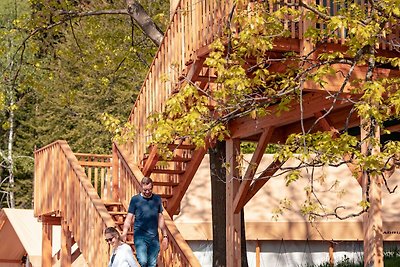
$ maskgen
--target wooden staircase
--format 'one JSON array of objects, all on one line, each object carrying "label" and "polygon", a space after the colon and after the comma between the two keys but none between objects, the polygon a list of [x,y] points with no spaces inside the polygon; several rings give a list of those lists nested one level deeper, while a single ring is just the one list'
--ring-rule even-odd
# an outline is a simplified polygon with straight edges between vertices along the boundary
[{"label": "wooden staircase", "polygon": [[[109,226],[121,227],[131,197],[140,191],[139,181],[145,176],[150,176],[154,181],[154,192],[161,195],[165,209],[164,215],[168,229],[170,244],[168,250],[163,253],[162,266],[200,266],[189,247],[177,230],[171,217],[179,212],[179,205],[208,148],[196,148],[188,143],[182,142],[170,144],[169,148],[173,153],[172,157],[164,159],[158,154],[156,146],[150,146],[152,134],[147,126],[149,115],[162,112],[168,99],[187,84],[193,84],[202,89],[211,90],[217,74],[203,64],[210,51],[209,44],[222,35],[228,19],[234,12],[235,0],[218,1],[180,0],[162,42],[146,77],[128,120],[136,129],[136,135],[133,141],[123,145],[113,144],[113,155],[73,154],[66,141],[57,141],[35,152],[35,214],[43,223],[43,266],[51,266],[51,226],[55,224],[61,225],[62,233],[61,266],[70,266],[72,259],[71,244],[76,242],[82,254],[91,266],[107,266],[109,248],[103,239],[103,230]],[[307,20],[293,21],[285,19],[285,28],[290,29],[290,36],[279,41],[274,48],[276,53],[299,52],[310,45],[303,35],[307,28],[312,26]],[[240,120],[230,126],[231,136],[237,140],[258,136],[264,136],[264,129],[259,127],[257,133],[252,126],[244,127]],[[279,122],[270,120],[262,127],[269,129],[290,125],[298,120],[293,116],[286,121],[278,117]],[[322,96],[314,97],[314,94],[307,94],[311,100],[315,99],[316,109],[310,116],[315,115],[328,100]],[[344,38],[338,43],[328,43],[332,48],[337,49],[344,44]],[[242,197],[250,185],[250,179],[241,189]],[[385,50],[392,50],[383,43],[378,46]],[[253,193],[263,186],[260,181]],[[241,197],[236,202],[245,203]],[[254,1],[248,1],[250,6]]]},{"label": "wooden staircase", "polygon": [[[162,163],[155,147],[149,147],[151,133],[146,129],[147,119],[150,114],[161,111],[167,99],[180,88],[185,80],[182,75],[189,78],[204,77],[208,72],[197,69],[204,61],[204,53],[193,52],[203,49],[208,52],[208,46],[216,36],[222,35],[224,23],[234,1],[223,1],[219,4],[214,1],[180,0],[172,17],[172,21],[154,60],[129,118],[129,122],[136,126],[137,132],[135,140],[122,146],[114,144],[112,157],[107,155],[73,154],[66,141],[58,141],[35,151],[35,214],[43,223],[43,266],[51,266],[51,248],[52,224],[62,225],[61,266],[70,266],[72,261],[71,243],[76,242],[83,256],[90,266],[106,266],[110,247],[104,242],[103,231],[108,226],[120,226],[123,219],[121,213],[127,209],[131,197],[139,192],[140,186],[139,182],[144,175],[153,177],[155,186],[154,191],[162,196],[165,209],[164,215],[169,235],[169,248],[163,252],[160,266],[201,266],[171,220],[171,216],[179,211],[179,204],[186,191],[206,152],[207,148],[196,149],[188,144],[171,144],[170,149],[174,151],[174,156]],[[169,76],[168,81],[158,78],[162,76]],[[201,87],[206,86],[207,82],[204,78]]]},{"label": "wooden staircase", "polygon": [[[126,209],[124,207],[121,202],[105,201],[104,200],[104,204],[108,212],[111,216],[114,222],[116,227],[119,231],[122,234],[124,222],[127,214],[127,213]],[[130,245],[132,248],[134,252],[135,249],[133,239],[133,230],[131,226],[128,230],[126,243]]]},{"label": "wooden staircase", "polygon": [[162,196],[164,207],[171,216],[179,213],[179,205],[186,191],[206,152],[205,148],[196,149],[195,145],[185,144],[170,144],[168,147],[174,155],[172,157],[164,159],[157,153],[157,148],[154,146],[150,147],[149,154],[146,154],[142,162],[141,170],[145,176],[153,177],[154,182],[154,192]]},{"label": "wooden staircase", "polygon": [[[65,141],[57,141],[35,152],[35,215],[43,222],[43,266],[52,266],[51,243],[52,225],[61,225],[62,231],[62,241],[59,259],[61,266],[70,266],[77,253],[70,250],[75,241],[89,266],[106,266],[109,258],[110,247],[104,241],[103,231],[107,227],[113,226],[122,230],[123,224],[130,198],[140,190],[139,181],[143,175],[137,166],[130,165],[123,156],[124,152],[114,144],[114,159],[109,156],[88,154],[80,154],[74,155]],[[188,245],[179,232],[168,213],[164,212],[168,236],[170,241],[167,249],[161,258],[160,266],[201,266]],[[128,244],[133,245],[133,234],[131,228],[128,233]],[[173,198],[171,194],[163,200],[168,201]],[[115,183],[122,186],[115,187]]]}]

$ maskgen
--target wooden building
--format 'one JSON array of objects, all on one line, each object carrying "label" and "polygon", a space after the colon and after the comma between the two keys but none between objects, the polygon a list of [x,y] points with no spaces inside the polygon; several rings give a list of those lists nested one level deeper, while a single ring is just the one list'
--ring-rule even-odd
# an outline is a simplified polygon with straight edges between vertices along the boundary
[{"label": "wooden building", "polygon": [[[201,266],[174,222],[173,215],[179,214],[182,200],[206,153],[208,148],[199,148],[187,143],[169,144],[175,155],[166,166],[158,167],[159,156],[156,149],[148,146],[152,134],[146,127],[150,113],[162,111],[168,98],[189,82],[204,90],[212,88],[216,78],[214,71],[203,64],[210,52],[209,46],[223,31],[235,1],[197,0],[180,0],[171,17],[171,22],[147,75],[129,118],[129,122],[136,126],[136,136],[133,142],[123,145],[113,144],[112,156],[73,153],[65,141],[58,141],[35,151],[35,215],[42,221],[42,266],[51,266],[52,225],[61,225],[61,266],[70,266],[72,262],[72,245],[76,243],[89,266],[106,266],[108,247],[101,238],[106,226],[121,225],[131,196],[140,190],[139,182],[143,176],[151,176],[155,181],[155,192],[163,196],[169,239],[169,249],[162,254],[161,266]],[[240,176],[236,169],[241,142],[249,140],[256,143],[257,147],[250,161],[252,165],[259,165],[267,144],[283,140],[291,133],[300,131],[299,122],[302,118],[305,124],[317,117],[321,117],[318,131],[341,131],[351,106],[349,102],[338,102],[333,105],[328,93],[345,79],[341,74],[350,72],[349,66],[338,66],[337,74],[331,76],[325,88],[331,88],[327,91],[321,91],[318,85],[311,83],[305,84],[302,111],[294,102],[289,111],[278,117],[274,110],[267,116],[255,119],[246,117],[235,119],[229,123],[230,136],[226,141],[226,154],[230,168],[226,186],[227,192],[227,263],[229,267],[240,266],[240,210],[249,203],[257,192],[268,186],[267,179],[257,179],[252,168],[246,169],[244,180],[232,179]],[[291,34],[277,41],[272,51],[276,56],[289,52],[300,54],[308,53],[313,45],[303,36],[307,28],[314,26],[304,17],[299,21],[284,21]],[[375,46],[378,52],[388,56],[400,56],[399,52],[383,40]],[[399,77],[399,70],[392,68],[379,68],[376,74],[385,77]],[[274,174],[283,163],[275,161],[260,171],[264,176]],[[343,39],[338,42],[327,43],[325,47],[332,51],[339,51],[343,49],[345,39],[343,34]],[[399,25],[392,25],[394,34],[388,37],[398,40],[400,33]],[[355,76],[365,74],[366,67],[356,67]],[[358,117],[350,117],[350,126],[356,126],[360,124]],[[376,241],[372,238],[370,255],[376,255]],[[307,232],[302,232],[303,222],[297,226],[303,239]],[[282,66],[272,66],[271,71],[282,72]],[[375,227],[379,222],[370,220],[367,227]],[[379,202],[372,204],[374,210],[379,212]],[[327,117],[323,115],[325,110],[333,108]],[[355,183],[360,192],[362,182]],[[368,231],[361,237],[367,238]],[[318,238],[315,234],[309,238]],[[286,224],[291,225],[290,219]]]}]

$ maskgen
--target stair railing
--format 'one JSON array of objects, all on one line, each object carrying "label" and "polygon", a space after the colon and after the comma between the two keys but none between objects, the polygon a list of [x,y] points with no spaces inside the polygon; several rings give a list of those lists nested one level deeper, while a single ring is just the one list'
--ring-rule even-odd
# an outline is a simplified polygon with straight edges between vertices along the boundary
[{"label": "stair railing", "polygon": [[80,166],[84,169],[85,173],[95,190],[103,201],[112,200],[112,164],[111,160],[113,155],[92,154],[86,153],[74,153],[77,159]]},{"label": "stair railing", "polygon": [[66,141],[57,141],[35,151],[35,170],[34,213],[36,217],[52,214],[60,217],[68,226],[85,259],[90,266],[107,266],[108,261],[109,245],[104,241],[103,232],[106,227],[115,226],[114,222],[103,204],[97,193],[89,181],[78,161],[68,145]]},{"label": "stair railing", "polygon": [[[118,166],[118,180],[119,188],[118,192],[119,200],[128,211],[129,202],[132,196],[140,192],[140,181],[143,177],[143,175],[139,168],[133,162],[133,161],[123,149],[114,143],[113,146],[113,154],[114,166]],[[161,262],[166,266],[180,266],[184,267],[188,266],[199,267],[201,266],[198,260],[193,253],[193,252],[176,227],[174,223],[166,211],[164,210],[163,214],[166,222],[168,238],[169,238],[169,245],[166,251],[163,252]]]},{"label": "stair railing", "polygon": [[227,19],[232,7],[233,0],[215,1],[181,0],[178,5],[173,15],[169,26],[165,32],[165,36],[151,65],[130,115],[129,122],[136,127],[136,137],[134,141],[128,145],[124,146],[128,153],[132,155],[134,164],[138,164],[146,152],[150,142],[151,134],[146,128],[147,120],[152,113],[161,112],[164,108],[166,100],[170,97],[173,90],[179,87],[179,78],[186,67],[186,63],[196,60],[197,56],[195,52],[201,48],[207,48],[216,37],[221,35],[226,24],[224,23]]}]

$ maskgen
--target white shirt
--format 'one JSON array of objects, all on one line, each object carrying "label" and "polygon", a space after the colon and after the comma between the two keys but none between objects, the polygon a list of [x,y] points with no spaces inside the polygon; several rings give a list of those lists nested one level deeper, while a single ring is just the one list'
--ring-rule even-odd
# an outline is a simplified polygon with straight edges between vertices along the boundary
[{"label": "white shirt", "polygon": [[[125,243],[123,243],[117,247],[113,252],[110,258],[109,264],[108,267],[139,267],[134,259],[132,250],[130,246]],[[111,260],[114,254],[115,254],[114,259],[112,264],[111,265]]]}]

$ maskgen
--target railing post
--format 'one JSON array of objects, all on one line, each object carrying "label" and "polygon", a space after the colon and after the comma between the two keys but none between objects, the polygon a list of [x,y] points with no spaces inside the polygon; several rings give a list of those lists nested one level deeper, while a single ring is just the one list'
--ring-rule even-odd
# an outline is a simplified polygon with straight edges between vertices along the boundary
[{"label": "railing post", "polygon": [[118,201],[119,199],[119,192],[118,194],[119,186],[119,162],[116,145],[113,142],[112,149],[112,200],[114,201]]},{"label": "railing post", "polygon": [[[305,38],[305,33],[309,28],[313,28],[314,26],[310,20],[306,18],[306,10],[304,7],[300,7],[302,12],[301,21],[302,19],[302,26],[303,26],[299,33],[300,45],[300,56],[305,56],[311,53],[314,49],[314,45],[313,45],[311,40],[309,37]],[[309,56],[310,59],[314,59],[315,53],[310,55]],[[311,3],[311,0],[305,0],[306,3],[309,4]]]}]

